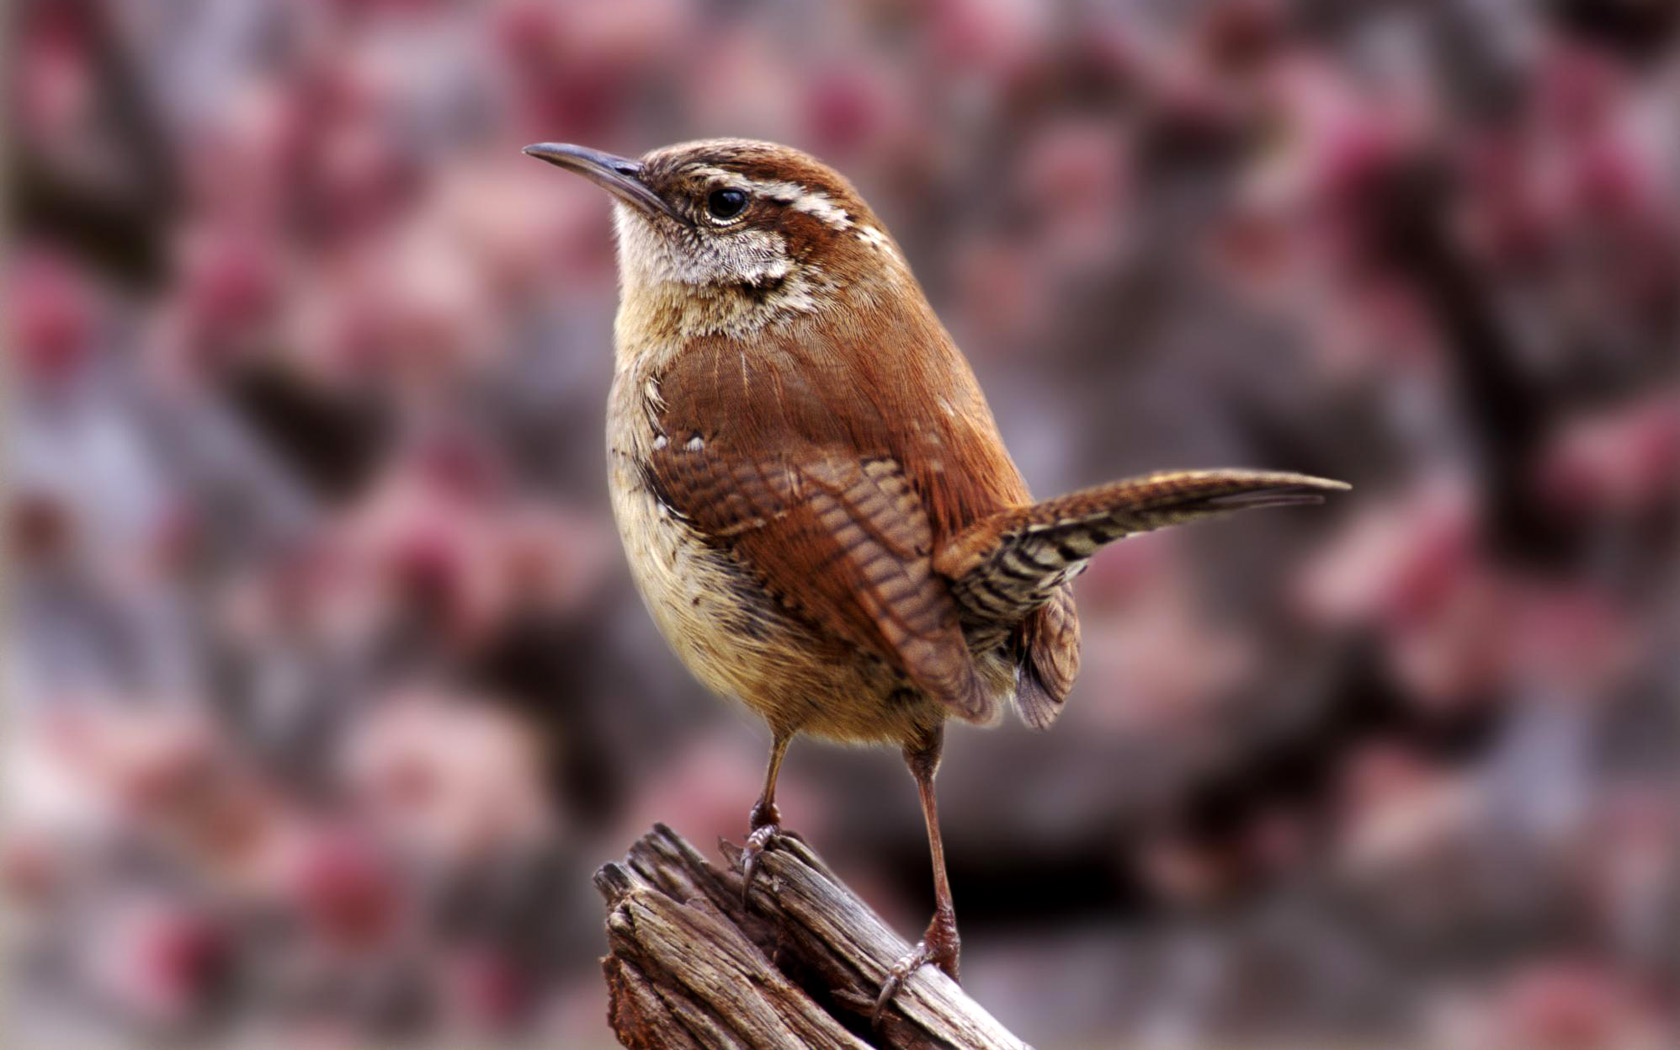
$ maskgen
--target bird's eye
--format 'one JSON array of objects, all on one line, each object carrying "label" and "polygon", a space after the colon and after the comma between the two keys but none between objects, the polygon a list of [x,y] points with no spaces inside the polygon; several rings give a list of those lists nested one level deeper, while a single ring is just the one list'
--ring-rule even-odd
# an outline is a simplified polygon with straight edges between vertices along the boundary
[{"label": "bird's eye", "polygon": [[728,220],[740,215],[747,205],[748,198],[745,192],[735,189],[719,189],[711,192],[706,199],[706,207],[709,214],[716,220]]}]

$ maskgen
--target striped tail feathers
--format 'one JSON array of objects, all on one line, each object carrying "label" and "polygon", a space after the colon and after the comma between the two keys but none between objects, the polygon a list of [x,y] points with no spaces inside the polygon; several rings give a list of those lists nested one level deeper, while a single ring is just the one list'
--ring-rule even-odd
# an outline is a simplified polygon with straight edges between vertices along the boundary
[{"label": "striped tail feathers", "polygon": [[1296,473],[1224,469],[1159,472],[1089,488],[1033,505],[1003,511],[974,524],[949,540],[935,555],[934,568],[949,580],[973,644],[976,631],[995,632],[1000,640],[1031,613],[1051,600],[1100,547],[1126,536],[1246,509],[1321,503],[1328,494],[1349,489],[1346,483]]}]

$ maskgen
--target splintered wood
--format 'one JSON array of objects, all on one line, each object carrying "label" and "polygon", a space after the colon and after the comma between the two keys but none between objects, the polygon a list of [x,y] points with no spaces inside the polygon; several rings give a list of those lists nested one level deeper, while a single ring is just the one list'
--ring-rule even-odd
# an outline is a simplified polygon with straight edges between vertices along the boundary
[{"label": "splintered wood", "polygon": [[737,846],[722,845],[732,870],[714,868],[693,846],[661,824],[636,843],[622,862],[604,866],[594,880],[607,902],[609,955],[602,961],[610,997],[609,1016],[619,1041],[633,1050],[748,1048],[963,1048],[1029,1050],[942,972],[926,966],[908,980],[876,1029],[869,1022],[875,996],[888,970],[910,947],[833,875],[806,844],[785,836],[761,857],[750,906],[743,903]]}]

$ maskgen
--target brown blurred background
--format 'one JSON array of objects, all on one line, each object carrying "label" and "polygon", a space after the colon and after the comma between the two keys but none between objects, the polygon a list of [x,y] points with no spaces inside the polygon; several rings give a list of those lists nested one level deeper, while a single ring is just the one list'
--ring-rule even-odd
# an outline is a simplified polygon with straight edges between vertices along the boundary
[{"label": "brown blurred background", "polygon": [[[608,206],[598,190],[519,155],[526,142],[563,139],[630,154],[706,134],[762,136],[810,149],[850,175],[893,230],[986,387],[1009,445],[1040,496],[1144,469],[1248,464],[1349,479],[1352,497],[1122,543],[1078,582],[1086,670],[1056,731],[956,732],[941,779],[950,867],[964,927],[968,989],[1038,1047],[1403,1046],[1450,1050],[1616,1050],[1680,1044],[1680,375],[1680,72],[1673,5],[1639,0],[1392,3],[648,0],[20,0],[8,10],[7,500],[6,829],[0,867],[11,923],[12,1045],[59,1048],[150,1043],[336,1048],[381,1041],[606,1046],[599,909],[587,876],[658,818],[699,842],[743,834],[767,742],[759,725],[699,689],[668,654],[630,588],[606,507],[602,429],[615,295]],[[930,908],[924,831],[898,756],[800,743],[784,775],[784,815],[904,932]]]}]

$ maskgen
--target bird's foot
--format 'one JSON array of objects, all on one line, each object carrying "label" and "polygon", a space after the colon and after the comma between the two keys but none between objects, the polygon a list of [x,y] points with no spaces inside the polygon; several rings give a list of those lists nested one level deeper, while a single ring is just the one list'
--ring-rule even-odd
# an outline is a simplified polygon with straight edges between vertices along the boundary
[{"label": "bird's foot", "polygon": [[955,923],[954,911],[941,910],[936,912],[921,940],[914,949],[892,967],[883,983],[871,1016],[872,1024],[878,1027],[889,1005],[902,988],[906,980],[922,967],[931,963],[946,973],[954,981],[960,980],[959,956],[960,942]]},{"label": "bird's foot", "polygon": [[778,823],[767,823],[754,826],[745,841],[740,856],[742,872],[742,897],[743,905],[750,905],[750,894],[754,879],[760,869],[759,864],[760,858],[771,846],[774,839],[787,834],[797,837],[795,833],[784,833]]}]

